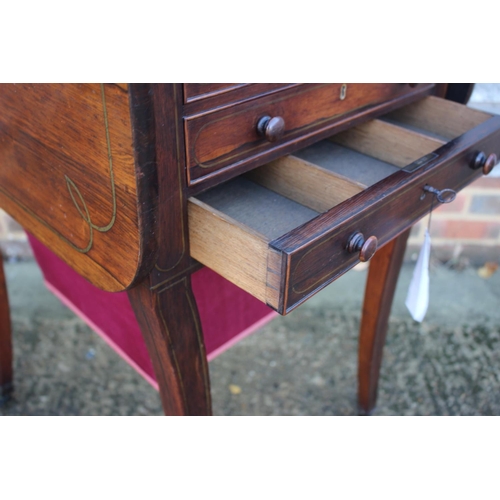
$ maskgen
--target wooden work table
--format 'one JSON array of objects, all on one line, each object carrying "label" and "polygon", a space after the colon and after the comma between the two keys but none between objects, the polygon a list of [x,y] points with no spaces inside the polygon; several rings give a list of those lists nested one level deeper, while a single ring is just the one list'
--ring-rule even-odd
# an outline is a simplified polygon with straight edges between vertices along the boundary
[{"label": "wooden work table", "polygon": [[[205,343],[190,275],[204,265],[282,315],[286,314],[360,262],[370,260],[359,342],[359,403],[361,411],[369,413],[375,405],[381,358],[393,296],[411,226],[438,205],[429,189],[458,191],[494,167],[500,154],[500,119],[444,98],[462,92],[455,100],[466,101],[470,86],[458,88],[439,84],[210,84],[0,85],[0,205],[30,233],[92,285],[109,292],[127,291],[154,368],[166,415],[203,415],[212,413]],[[12,349],[5,279],[0,265],[0,386],[4,399],[12,392]]]}]

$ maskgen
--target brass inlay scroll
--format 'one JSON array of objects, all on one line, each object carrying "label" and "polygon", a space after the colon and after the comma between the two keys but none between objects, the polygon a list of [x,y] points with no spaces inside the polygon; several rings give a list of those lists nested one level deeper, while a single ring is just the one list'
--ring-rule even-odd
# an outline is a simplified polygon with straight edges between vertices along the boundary
[{"label": "brass inlay scroll", "polygon": [[55,229],[32,210],[24,203],[16,199],[8,192],[0,187],[0,191],[41,224],[55,234],[62,240],[75,250],[86,255],[91,250],[94,241],[93,236],[93,231],[106,232],[112,228],[115,222],[117,209],[116,194],[110,141],[108,119],[104,89],[104,85],[100,83],[106,138],[112,201],[112,213],[109,222],[104,226],[98,226],[92,223],[88,208],[84,198],[76,184],[65,174],[66,185],[73,203],[81,217],[87,224],[89,228],[89,241],[85,247],[78,247],[65,236]]},{"label": "brass inlay scroll", "polygon": [[[61,236],[74,249],[82,253],[87,253],[93,247],[93,230],[101,232],[108,232],[113,226],[116,219],[116,191],[114,177],[111,149],[109,134],[109,129],[107,112],[104,88],[104,84],[100,84],[101,90],[106,138],[109,170],[112,199],[112,214],[109,223],[104,226],[96,226],[92,221],[85,201],[80,191],[74,182],[65,174],[66,184],[73,203],[83,220],[88,224],[89,230],[89,240],[87,246],[83,248],[78,247],[68,240]],[[83,208],[83,212],[75,196],[75,192]]]}]

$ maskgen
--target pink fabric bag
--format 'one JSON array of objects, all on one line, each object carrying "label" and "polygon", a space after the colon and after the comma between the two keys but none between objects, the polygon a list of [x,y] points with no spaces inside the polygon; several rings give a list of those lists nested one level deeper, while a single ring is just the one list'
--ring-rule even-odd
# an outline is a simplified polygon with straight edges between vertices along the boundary
[{"label": "pink fabric bag", "polygon": [[[152,384],[157,387],[152,365],[137,322],[126,292],[113,293],[102,291],[91,284],[32,236],[28,235],[36,259],[42,271],[46,285],[60,300],[77,314],[131,365]],[[192,274],[192,284],[202,324],[208,361],[212,359],[236,342],[272,319],[277,314],[265,305],[208,268],[204,268]]]}]

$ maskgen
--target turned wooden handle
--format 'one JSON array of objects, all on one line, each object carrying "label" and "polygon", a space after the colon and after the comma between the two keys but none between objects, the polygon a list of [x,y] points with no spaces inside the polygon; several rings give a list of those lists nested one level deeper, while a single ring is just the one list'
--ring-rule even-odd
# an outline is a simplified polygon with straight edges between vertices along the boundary
[{"label": "turned wooden handle", "polygon": [[350,236],[347,246],[347,250],[351,253],[359,252],[359,260],[362,262],[366,262],[372,258],[376,251],[378,246],[378,241],[375,236],[371,236],[365,239],[362,233],[357,232]]},{"label": "turned wooden handle", "polygon": [[484,152],[480,151],[475,157],[471,165],[472,169],[477,169],[482,168],[484,175],[488,175],[493,169],[498,162],[497,154],[493,153],[487,156]]},{"label": "turned wooden handle", "polygon": [[257,131],[259,135],[266,138],[270,142],[275,142],[282,138],[284,134],[285,130],[285,120],[281,117],[275,117],[265,116],[260,118],[257,125]]},{"label": "turned wooden handle", "polygon": [[487,158],[483,167],[483,173],[484,175],[488,175],[493,169],[498,162],[498,159],[496,154],[492,153]]}]

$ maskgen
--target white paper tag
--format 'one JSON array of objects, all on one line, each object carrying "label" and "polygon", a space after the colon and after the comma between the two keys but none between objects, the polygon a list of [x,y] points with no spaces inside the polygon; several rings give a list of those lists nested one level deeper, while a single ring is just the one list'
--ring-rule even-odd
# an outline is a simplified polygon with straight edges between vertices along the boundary
[{"label": "white paper tag", "polygon": [[418,322],[422,322],[428,309],[429,299],[429,264],[431,241],[428,230],[426,229],[423,246],[420,251],[419,255],[413,275],[409,288],[406,300],[406,305],[413,319]]}]

